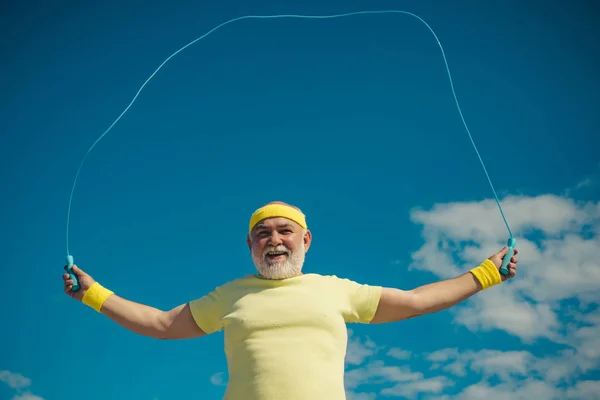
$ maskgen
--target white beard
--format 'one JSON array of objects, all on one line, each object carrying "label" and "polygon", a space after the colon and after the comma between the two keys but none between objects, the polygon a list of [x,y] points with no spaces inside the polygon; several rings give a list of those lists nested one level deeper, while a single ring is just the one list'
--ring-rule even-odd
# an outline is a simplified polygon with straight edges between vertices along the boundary
[{"label": "white beard", "polygon": [[[297,276],[300,274],[305,258],[305,249],[304,242],[302,242],[301,247],[292,252],[284,246],[279,246],[275,248],[271,247],[266,248],[262,254],[252,251],[252,257],[255,265],[260,275],[266,279],[278,280],[285,279]],[[266,253],[272,251],[286,251],[290,253],[283,261],[268,261],[266,258]]]}]

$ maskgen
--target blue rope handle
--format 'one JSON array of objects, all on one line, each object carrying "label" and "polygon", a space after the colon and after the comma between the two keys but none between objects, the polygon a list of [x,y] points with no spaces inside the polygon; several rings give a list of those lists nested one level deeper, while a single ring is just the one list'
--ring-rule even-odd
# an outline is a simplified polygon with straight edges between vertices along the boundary
[{"label": "blue rope handle", "polygon": [[182,51],[193,44],[209,35],[218,29],[224,26],[234,22],[246,19],[264,19],[287,18],[320,19],[331,19],[356,15],[397,13],[411,16],[422,22],[431,32],[440,48],[449,78],[451,88],[461,119],[482,166],[495,198],[502,217],[507,228],[510,236],[508,243],[509,253],[505,257],[500,272],[505,275],[508,274],[507,266],[512,256],[516,242],[506,219],[495,190],[486,168],[474,142],[464,118],[455,92],[450,71],[443,47],[434,31],[422,18],[417,15],[407,11],[397,10],[375,10],[373,11],[361,11],[338,14],[326,15],[298,15],[290,14],[268,15],[251,15],[234,18],[218,25],[203,35],[190,42],[173,53],[159,65],[159,66],[141,86],[132,100],[122,113],[118,117],[108,128],[92,145],[88,150],[82,160],[77,170],[69,199],[67,215],[66,243],[67,251],[67,263],[66,270],[70,274],[70,278],[74,280],[73,291],[79,290],[79,283],[77,278],[71,269],[73,262],[73,256],[70,255],[69,244],[69,233],[70,215],[74,190],[82,167],[84,163],[91,151],[96,145],[114,126],[130,108],[146,85],[155,75],[169,60]]}]

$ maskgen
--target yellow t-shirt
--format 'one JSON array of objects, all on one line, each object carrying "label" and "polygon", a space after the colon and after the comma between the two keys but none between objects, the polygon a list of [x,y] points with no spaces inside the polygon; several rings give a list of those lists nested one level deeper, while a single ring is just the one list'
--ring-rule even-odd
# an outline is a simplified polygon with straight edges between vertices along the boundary
[{"label": "yellow t-shirt", "polygon": [[267,280],[253,274],[224,284],[202,298],[190,302],[191,311],[198,326],[208,334],[223,330],[225,350],[229,373],[229,380],[224,399],[233,400],[345,400],[344,377],[344,364],[347,342],[346,322],[369,323],[373,317],[378,306],[382,288],[377,286],[362,285],[347,279],[315,274],[305,274],[300,276],[283,280]]}]

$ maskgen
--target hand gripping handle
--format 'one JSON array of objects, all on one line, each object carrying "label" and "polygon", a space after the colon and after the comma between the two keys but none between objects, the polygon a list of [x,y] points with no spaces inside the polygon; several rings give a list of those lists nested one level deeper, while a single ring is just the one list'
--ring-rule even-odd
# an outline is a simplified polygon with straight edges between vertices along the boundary
[{"label": "hand gripping handle", "polygon": [[500,273],[505,276],[509,274],[509,272],[508,265],[514,254],[514,250],[516,243],[516,239],[512,238],[509,238],[507,246],[508,246],[508,251],[506,255],[504,256],[502,264],[500,268]]},{"label": "hand gripping handle", "polygon": [[74,292],[78,291],[80,288],[79,282],[77,277],[73,271],[72,272],[73,260],[73,256],[69,255],[66,257],[67,265],[65,269],[69,275],[69,279],[73,280],[73,285],[71,290]]}]

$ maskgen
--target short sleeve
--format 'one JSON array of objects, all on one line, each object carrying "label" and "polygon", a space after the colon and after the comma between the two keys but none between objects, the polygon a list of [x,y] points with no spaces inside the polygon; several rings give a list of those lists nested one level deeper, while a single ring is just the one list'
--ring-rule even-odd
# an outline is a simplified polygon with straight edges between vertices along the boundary
[{"label": "short sleeve", "polygon": [[189,302],[190,309],[193,317],[196,323],[205,334],[210,334],[222,330],[222,312],[223,308],[222,301],[223,296],[221,294],[218,288],[202,297]]},{"label": "short sleeve", "polygon": [[382,287],[363,284],[358,283],[348,279],[342,279],[335,277],[335,281],[342,292],[347,303],[344,308],[344,317],[346,322],[355,323],[363,323],[368,324],[373,318],[377,310],[381,296],[382,291]]}]

